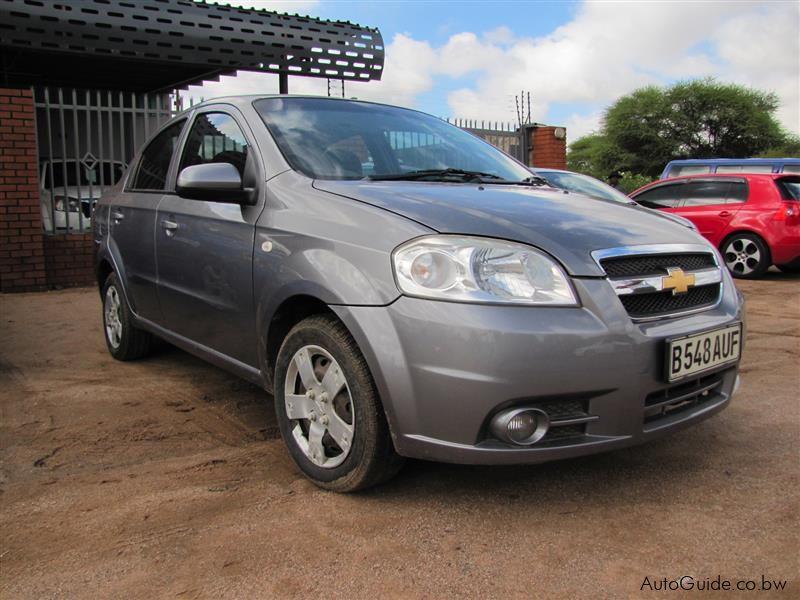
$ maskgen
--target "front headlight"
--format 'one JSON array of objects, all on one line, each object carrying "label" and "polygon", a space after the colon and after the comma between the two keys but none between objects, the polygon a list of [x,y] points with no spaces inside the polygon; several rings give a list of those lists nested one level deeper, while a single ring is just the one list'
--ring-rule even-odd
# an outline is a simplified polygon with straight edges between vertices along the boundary
[{"label": "front headlight", "polygon": [[463,302],[563,306],[577,306],[578,302],[566,274],[554,260],[537,249],[521,244],[485,238],[441,235],[415,239],[400,246],[393,252],[393,264],[398,285],[401,291],[410,296]]}]

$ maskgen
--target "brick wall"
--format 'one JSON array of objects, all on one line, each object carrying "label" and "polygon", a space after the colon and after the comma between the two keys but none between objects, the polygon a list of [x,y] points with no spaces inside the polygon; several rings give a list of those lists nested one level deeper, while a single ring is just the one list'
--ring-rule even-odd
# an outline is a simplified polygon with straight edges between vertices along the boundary
[{"label": "brick wall", "polygon": [[[532,128],[530,141],[531,155],[529,164],[535,167],[562,169],[566,169],[566,130],[562,127],[536,125]],[[563,136],[556,137],[557,129],[559,133],[563,132]]]},{"label": "brick wall", "polygon": [[27,291],[45,289],[46,277],[37,171],[38,167],[34,106],[31,89],[0,89],[0,291]]},{"label": "brick wall", "polygon": [[68,235],[44,235],[44,246],[46,277],[46,282],[49,287],[89,286],[94,285],[94,263],[93,234],[72,234]]}]

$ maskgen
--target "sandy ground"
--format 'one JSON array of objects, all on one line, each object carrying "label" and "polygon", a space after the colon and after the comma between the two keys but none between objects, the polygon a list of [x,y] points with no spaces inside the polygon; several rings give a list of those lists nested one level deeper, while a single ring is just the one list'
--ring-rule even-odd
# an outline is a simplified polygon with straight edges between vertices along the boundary
[{"label": "sandy ground", "polygon": [[411,462],[396,480],[366,494],[343,496],[317,490],[298,473],[280,441],[267,394],[170,347],[139,363],[117,363],[108,356],[101,333],[99,296],[91,289],[0,297],[0,598],[101,597],[108,598],[447,597],[606,597],[653,596],[642,582],[682,577],[741,580],[787,579],[790,585],[780,597],[800,597],[800,374],[800,279],[773,274],[766,280],[741,284],[748,298],[749,327],[741,390],[729,409],[702,424],[649,446],[536,467],[474,468]]}]

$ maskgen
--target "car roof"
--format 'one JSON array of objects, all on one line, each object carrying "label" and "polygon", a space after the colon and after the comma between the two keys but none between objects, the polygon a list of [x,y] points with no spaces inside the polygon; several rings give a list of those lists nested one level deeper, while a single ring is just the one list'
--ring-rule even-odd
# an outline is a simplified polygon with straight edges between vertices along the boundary
[{"label": "car roof", "polygon": [[728,173],[722,174],[706,173],[700,174],[693,174],[656,180],[633,191],[628,195],[632,196],[647,189],[678,182],[689,180],[716,180],[739,181],[743,179],[769,179],[774,180],[789,177],[798,177],[800,174],[788,173]]},{"label": "car roof", "polygon": [[232,104],[238,106],[250,104],[256,100],[267,99],[309,99],[333,102],[339,102],[365,104],[403,109],[428,115],[429,113],[412,108],[385,103],[371,101],[354,98],[342,98],[305,94],[248,94],[244,95],[236,95],[224,96],[208,99],[184,109],[181,113],[184,113],[215,104]]},{"label": "car roof", "polygon": [[764,178],[775,179],[795,175],[792,173],[700,173],[694,174],[681,175],[664,179],[657,180],[648,185],[671,182],[690,179],[721,179],[736,180],[756,178]]},{"label": "car roof", "polygon": [[800,162],[800,158],[796,157],[775,157],[773,158],[718,158],[696,159],[678,159],[670,161],[668,164],[673,165],[677,164],[690,166],[694,165],[715,164],[713,165],[736,164],[740,164],[744,163],[751,164],[772,164],[776,162],[789,161],[793,161]]}]

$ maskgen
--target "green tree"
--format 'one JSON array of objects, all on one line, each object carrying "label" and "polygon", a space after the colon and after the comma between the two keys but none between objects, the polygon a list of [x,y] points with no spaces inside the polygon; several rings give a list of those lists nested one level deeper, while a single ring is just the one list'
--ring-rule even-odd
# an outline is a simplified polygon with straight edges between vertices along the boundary
[{"label": "green tree", "polygon": [[781,128],[774,115],[780,103],[774,94],[737,85],[720,83],[710,79],[677,83],[667,88],[652,86],[639,89],[617,100],[606,110],[601,132],[572,142],[568,156],[569,164],[577,170],[604,177],[614,171],[625,171],[656,178],[669,160],[685,158],[738,158],[759,155],[784,144],[789,137]]}]

